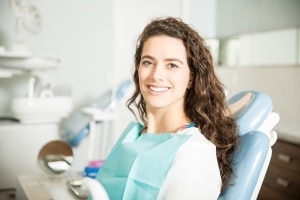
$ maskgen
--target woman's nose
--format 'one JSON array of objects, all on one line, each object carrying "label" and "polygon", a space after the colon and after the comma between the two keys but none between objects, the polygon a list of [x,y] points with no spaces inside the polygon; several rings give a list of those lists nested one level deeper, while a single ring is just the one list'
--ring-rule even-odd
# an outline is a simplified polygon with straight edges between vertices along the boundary
[{"label": "woman's nose", "polygon": [[153,67],[153,71],[152,76],[154,80],[163,80],[165,75],[165,70],[162,64],[156,64],[154,68]]}]

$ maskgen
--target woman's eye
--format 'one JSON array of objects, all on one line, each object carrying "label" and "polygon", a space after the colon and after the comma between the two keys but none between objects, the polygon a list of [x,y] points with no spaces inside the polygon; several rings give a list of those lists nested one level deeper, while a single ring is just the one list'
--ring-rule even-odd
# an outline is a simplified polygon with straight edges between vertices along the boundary
[{"label": "woman's eye", "polygon": [[143,61],[142,60],[142,65],[148,66],[152,64],[153,63],[147,60]]},{"label": "woman's eye", "polygon": [[175,64],[171,63],[169,65],[170,68],[177,68],[179,67]]}]

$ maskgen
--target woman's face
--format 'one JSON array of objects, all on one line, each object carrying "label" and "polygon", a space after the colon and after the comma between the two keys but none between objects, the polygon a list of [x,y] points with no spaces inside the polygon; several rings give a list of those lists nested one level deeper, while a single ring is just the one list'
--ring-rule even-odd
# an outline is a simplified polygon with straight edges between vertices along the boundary
[{"label": "woman's face", "polygon": [[184,98],[190,79],[190,71],[187,62],[187,54],[183,42],[179,39],[163,35],[161,36],[154,36],[149,38],[144,44],[141,56],[141,60],[138,67],[138,72],[140,88],[142,94],[146,102],[146,109],[178,109],[182,110],[184,105]]}]

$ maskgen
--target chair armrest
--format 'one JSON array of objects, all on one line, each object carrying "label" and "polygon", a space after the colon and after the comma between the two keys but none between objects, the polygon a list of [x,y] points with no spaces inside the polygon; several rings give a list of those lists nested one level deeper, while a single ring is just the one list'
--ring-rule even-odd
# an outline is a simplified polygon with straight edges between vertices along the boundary
[{"label": "chair armrest", "polygon": [[267,135],[261,132],[257,131],[253,131],[240,136],[240,145],[236,149],[234,155],[234,160],[233,173],[230,184],[225,190],[225,193],[220,195],[219,200],[250,199],[256,188],[262,185],[257,186],[257,183],[261,184],[259,180],[260,177],[264,177],[266,171],[262,169],[265,168],[269,165],[270,159],[268,155],[271,153],[270,143],[269,139]]}]

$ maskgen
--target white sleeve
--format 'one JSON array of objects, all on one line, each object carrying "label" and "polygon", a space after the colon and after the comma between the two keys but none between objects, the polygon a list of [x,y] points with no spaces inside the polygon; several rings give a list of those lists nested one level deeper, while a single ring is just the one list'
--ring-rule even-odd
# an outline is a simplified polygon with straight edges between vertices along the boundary
[{"label": "white sleeve", "polygon": [[196,200],[202,199],[209,200],[216,200],[220,194],[221,186],[221,180],[216,154],[216,147],[201,135],[193,135],[188,141],[181,146],[167,175],[165,182],[161,188],[157,199],[160,200],[183,200],[181,199]]}]

